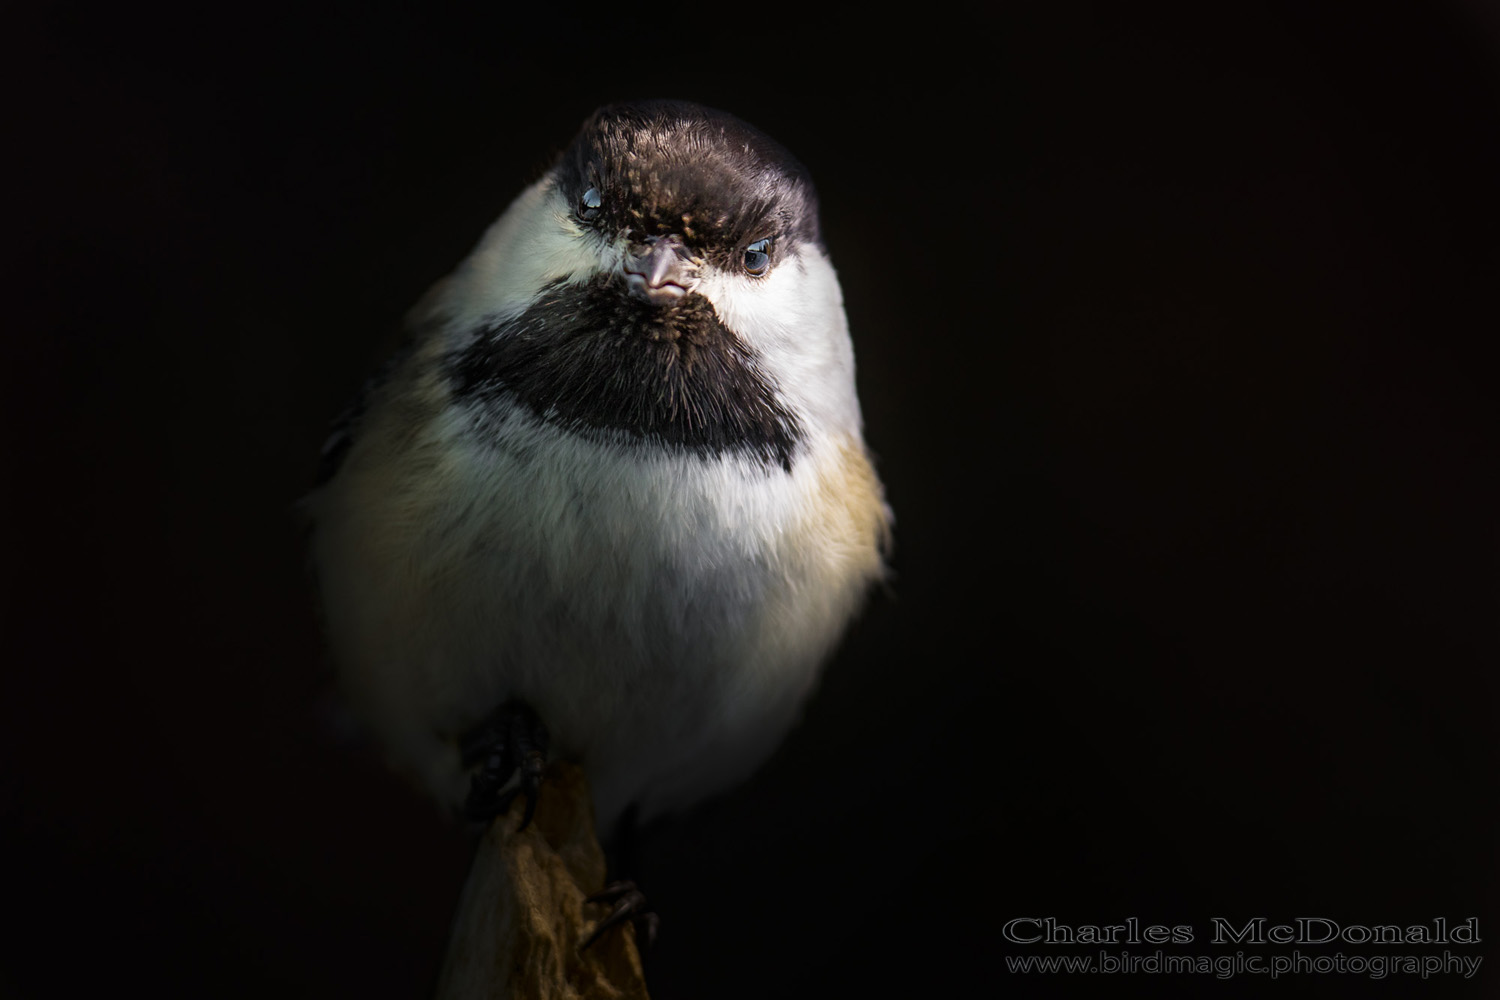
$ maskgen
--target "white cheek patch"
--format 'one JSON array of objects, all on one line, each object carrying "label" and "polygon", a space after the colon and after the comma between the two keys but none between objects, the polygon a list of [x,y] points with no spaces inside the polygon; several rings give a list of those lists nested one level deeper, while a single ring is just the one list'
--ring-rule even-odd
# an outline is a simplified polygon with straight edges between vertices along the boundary
[{"label": "white cheek patch", "polygon": [[805,248],[802,252],[781,261],[763,278],[711,269],[705,273],[697,291],[710,299],[724,324],[760,356],[764,368],[792,404],[831,428],[857,433],[860,423],[858,403],[854,393],[852,349],[838,280],[827,258],[815,248]]},{"label": "white cheek patch", "polygon": [[487,230],[476,247],[442,287],[435,309],[450,332],[461,336],[481,326],[512,319],[525,311],[548,285],[559,280],[582,282],[594,277],[608,262],[600,259],[602,248],[593,234],[580,228],[550,175],[527,188]]}]

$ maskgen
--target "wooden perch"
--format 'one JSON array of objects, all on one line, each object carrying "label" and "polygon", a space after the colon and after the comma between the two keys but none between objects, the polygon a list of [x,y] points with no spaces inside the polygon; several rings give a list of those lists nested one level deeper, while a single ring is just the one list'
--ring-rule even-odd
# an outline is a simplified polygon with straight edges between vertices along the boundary
[{"label": "wooden perch", "polygon": [[480,845],[460,899],[437,993],[438,1000],[497,1000],[501,998],[556,1000],[649,1000],[633,929],[629,922],[605,934],[582,953],[577,946],[609,909],[583,900],[604,887],[605,858],[596,837],[589,788],[579,767],[561,762],[549,766],[531,825],[518,833],[525,802],[518,796],[508,813],[494,820]]}]

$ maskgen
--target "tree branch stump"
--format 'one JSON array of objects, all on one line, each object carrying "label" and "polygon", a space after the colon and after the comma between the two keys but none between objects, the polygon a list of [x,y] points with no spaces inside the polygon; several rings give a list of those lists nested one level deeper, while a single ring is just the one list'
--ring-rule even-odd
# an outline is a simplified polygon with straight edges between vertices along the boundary
[{"label": "tree branch stump", "polygon": [[438,1000],[497,1000],[501,998],[563,1000],[649,1000],[632,925],[628,923],[605,934],[583,953],[577,946],[609,909],[601,904],[585,904],[585,897],[603,888],[606,871],[604,855],[595,835],[590,793],[582,771],[573,764],[557,763],[549,766],[531,825],[518,833],[525,801],[519,796],[506,814],[494,819],[480,844],[458,906],[437,993]]}]

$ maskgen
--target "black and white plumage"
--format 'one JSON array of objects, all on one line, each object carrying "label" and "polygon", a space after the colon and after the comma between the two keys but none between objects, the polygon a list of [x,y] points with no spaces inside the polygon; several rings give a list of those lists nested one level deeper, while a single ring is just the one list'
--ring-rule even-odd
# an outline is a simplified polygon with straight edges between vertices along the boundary
[{"label": "black and white plumage", "polygon": [[583,762],[604,831],[634,802],[644,820],[742,780],[782,739],[870,584],[881,576],[890,517],[864,445],[841,289],[820,242],[815,193],[804,169],[773,141],[731,116],[683,102],[612,105],[595,113],[554,167],[515,200],[455,272],[436,286],[412,314],[414,340],[354,409],[310,499],[313,555],[344,689],[398,766],[447,803],[462,803],[469,783],[455,741],[500,703],[517,700],[533,708],[552,733],[552,754]]}]

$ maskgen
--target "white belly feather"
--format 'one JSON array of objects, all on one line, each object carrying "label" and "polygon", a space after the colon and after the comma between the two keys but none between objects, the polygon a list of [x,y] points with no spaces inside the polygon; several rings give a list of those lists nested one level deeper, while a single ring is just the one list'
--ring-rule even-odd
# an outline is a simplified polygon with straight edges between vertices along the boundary
[{"label": "white belly feather", "polygon": [[745,777],[778,744],[813,685],[819,667],[881,567],[878,542],[886,522],[878,484],[856,437],[810,434],[790,473],[743,457],[645,451],[578,437],[516,411],[484,441],[461,411],[436,406],[436,385],[414,394],[435,405],[375,412],[336,478],[309,500],[317,523],[314,547],[333,643],[355,706],[382,737],[395,763],[449,803],[460,804],[468,787],[453,741],[497,705],[515,697],[533,706],[553,734],[553,754],[581,761],[593,785],[598,824],[606,832],[629,802],[640,801],[643,818],[688,803]]}]

